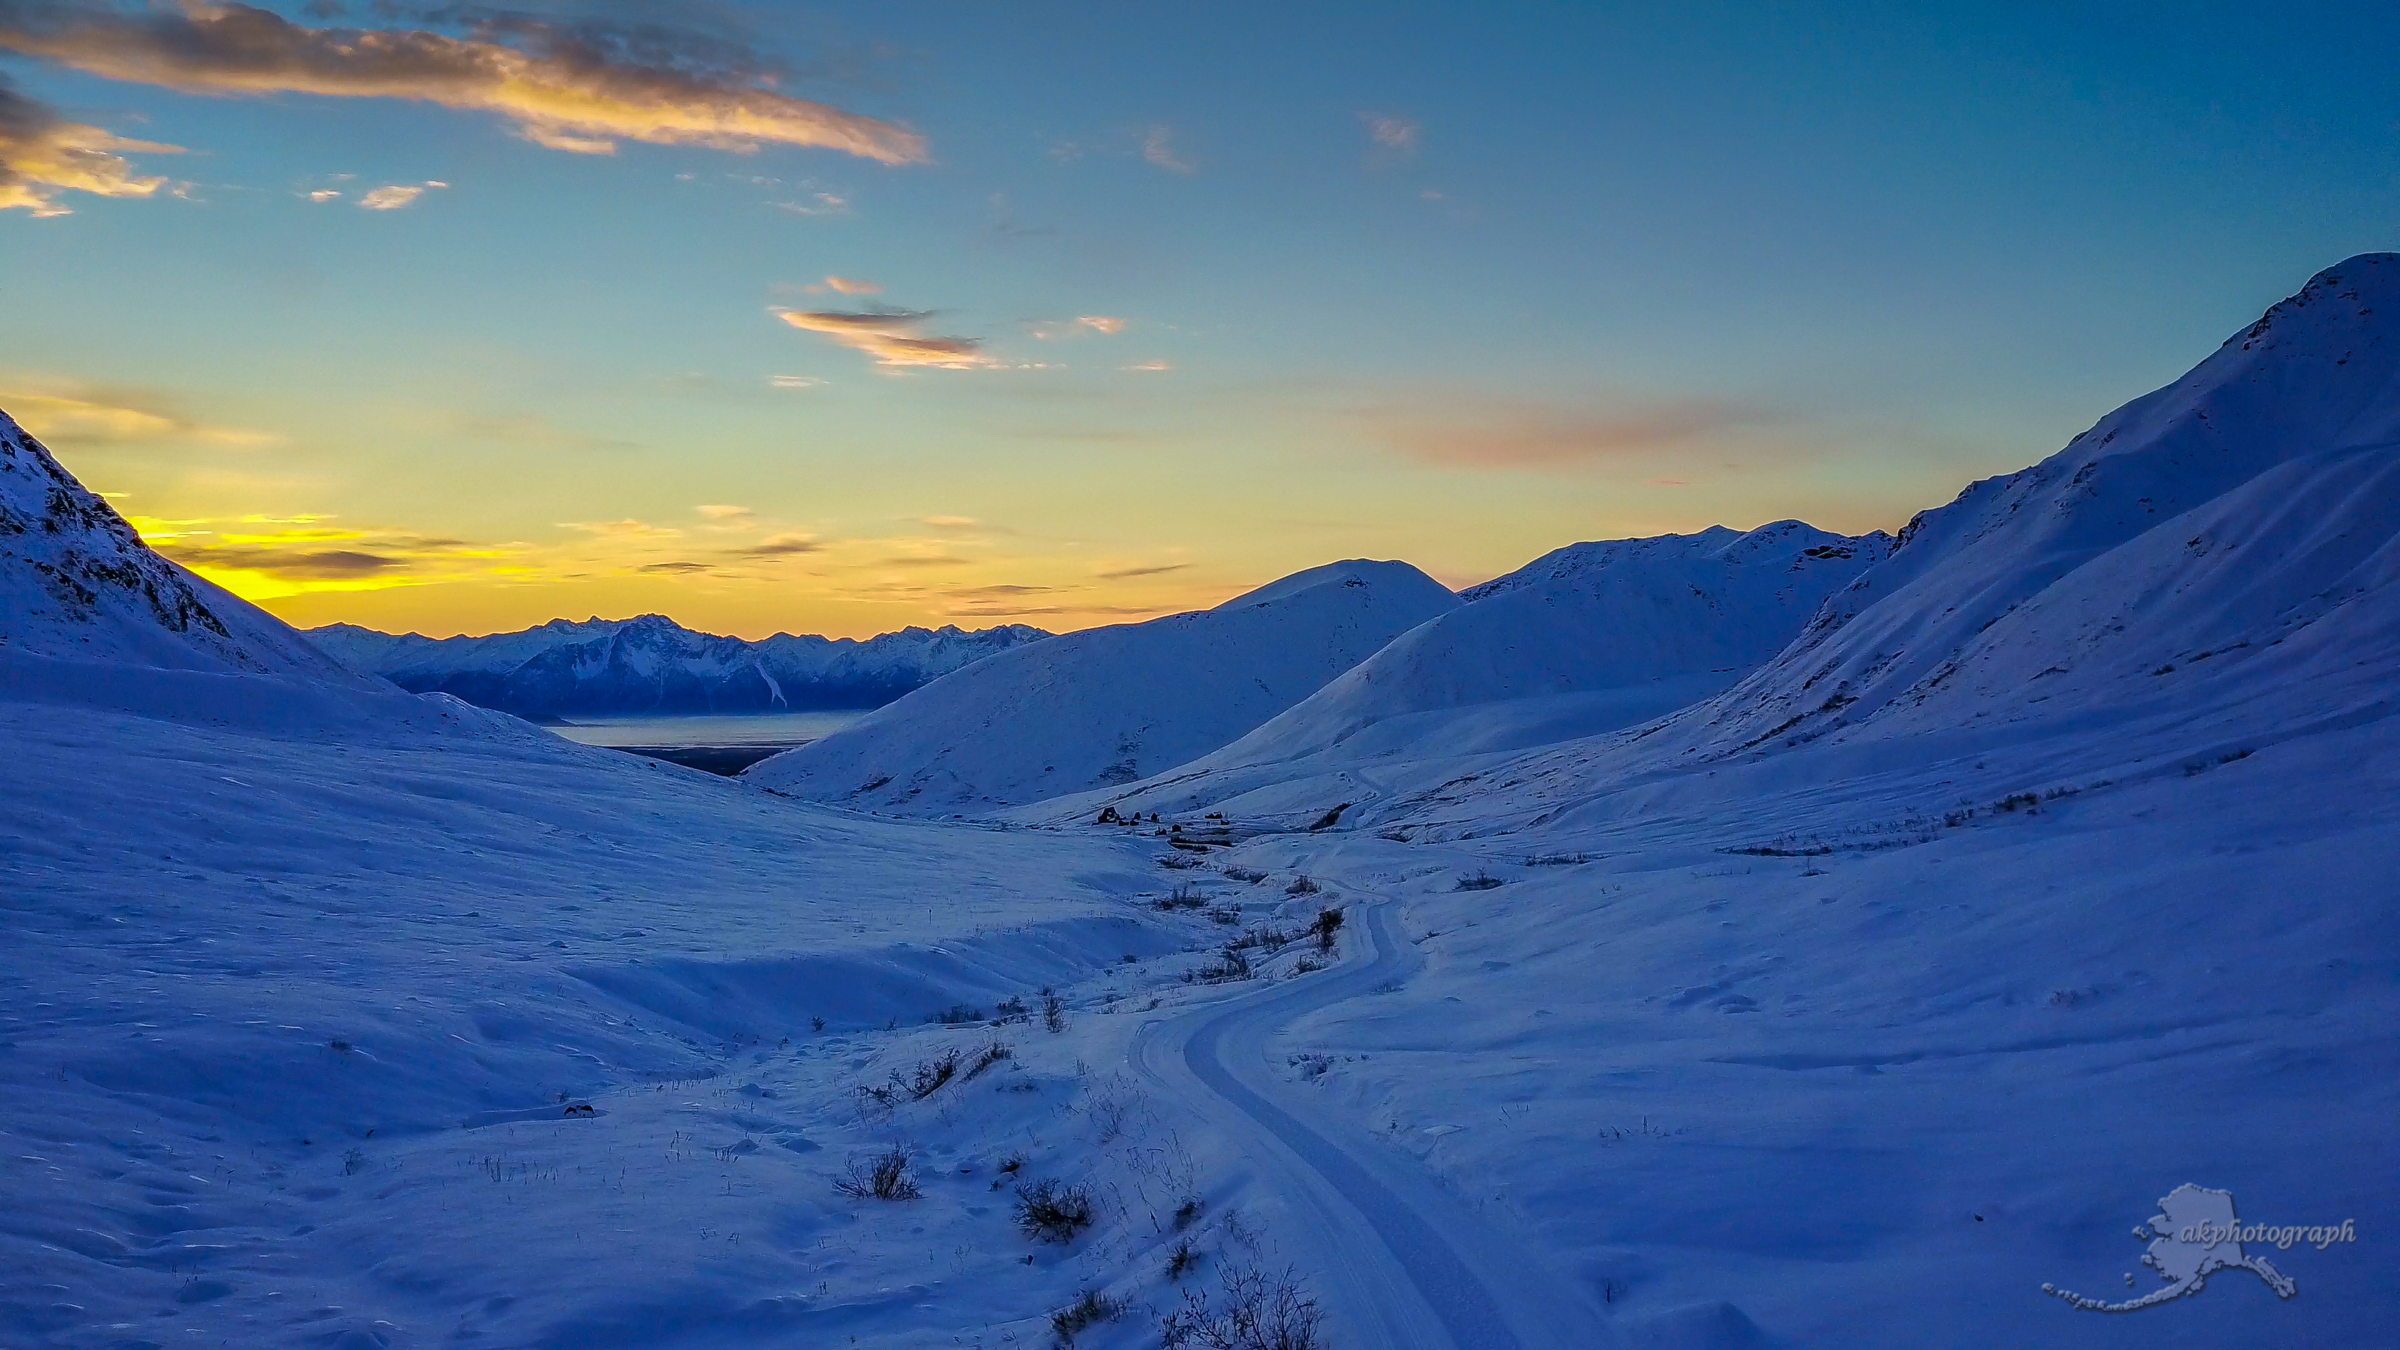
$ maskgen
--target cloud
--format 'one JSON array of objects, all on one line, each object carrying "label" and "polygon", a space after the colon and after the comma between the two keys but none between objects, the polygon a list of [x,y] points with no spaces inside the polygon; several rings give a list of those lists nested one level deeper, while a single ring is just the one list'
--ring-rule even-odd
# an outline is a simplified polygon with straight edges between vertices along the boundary
[{"label": "cloud", "polygon": [[1384,162],[1413,159],[1419,148],[1420,126],[1412,120],[1388,115],[1360,113],[1360,119],[1369,134],[1373,158]]},{"label": "cloud", "polygon": [[953,369],[991,368],[1000,364],[982,352],[980,340],[961,337],[921,335],[917,330],[934,312],[889,309],[854,312],[777,309],[771,311],[794,328],[827,336],[841,344],[872,355],[881,366]]},{"label": "cloud", "polygon": [[699,514],[712,521],[723,523],[746,521],[754,518],[755,512],[750,508],[737,505],[717,504],[703,504],[692,508]]},{"label": "cloud", "polygon": [[800,532],[787,532],[774,535],[758,544],[739,551],[742,556],[765,557],[789,556],[820,552],[824,548],[815,536]]},{"label": "cloud", "polygon": [[[373,590],[488,573],[517,554],[516,546],[479,546],[460,539],[431,537],[399,530],[341,528],[326,524],[330,516],[246,517],[222,530],[181,528],[221,523],[213,520],[161,521],[134,515],[129,520],[157,550],[249,598],[272,598],[315,591]],[[260,525],[290,527],[259,530]]]},{"label": "cloud", "polygon": [[768,203],[773,207],[790,213],[808,216],[842,216],[851,214],[850,203],[846,197],[833,193],[818,191],[804,201],[781,201]]},{"label": "cloud", "polygon": [[682,575],[713,573],[717,570],[712,564],[687,561],[669,561],[642,565],[635,569],[636,573],[649,574]]},{"label": "cloud", "polygon": [[971,560],[947,555],[907,555],[882,559],[876,565],[888,567],[922,568],[970,565]]},{"label": "cloud", "polygon": [[660,25],[624,27],[597,22],[563,23],[505,11],[435,11],[469,36],[408,29],[309,28],[254,6],[196,0],[180,8],[121,12],[34,2],[0,8],[0,46],[107,78],[213,95],[297,94],[403,99],[500,114],[532,143],[575,153],[613,154],[618,139],[746,152],[768,143],[832,149],[890,164],[918,163],[927,157],[922,136],[892,124],[784,94],[771,87],[780,73],[747,50]]},{"label": "cloud", "polygon": [[0,389],[0,406],[37,437],[58,443],[83,445],[181,439],[238,448],[273,444],[276,438],[265,434],[202,425],[173,410],[158,396],[135,390],[118,390],[69,384],[52,393]]},{"label": "cloud", "polygon": [[1560,467],[1641,459],[1772,424],[1780,419],[1754,407],[1725,401],[1694,399],[1620,410],[1502,406],[1467,418],[1420,409],[1379,411],[1366,419],[1372,432],[1405,455],[1432,464],[1475,467]]},{"label": "cloud", "polygon": [[1166,372],[1172,370],[1172,366],[1164,360],[1155,360],[1146,362],[1124,366],[1121,370],[1132,372]]},{"label": "cloud", "polygon": [[1049,320],[1035,321],[1027,326],[1031,336],[1041,340],[1064,340],[1087,337],[1094,335],[1115,336],[1125,331],[1129,321],[1120,317],[1097,315],[1078,316],[1071,321]]},{"label": "cloud", "polygon": [[874,283],[832,275],[824,277],[823,285],[834,292],[845,295],[870,295],[879,294],[882,288]]},{"label": "cloud", "polygon": [[622,540],[663,539],[680,537],[682,532],[672,528],[657,526],[635,519],[629,518],[615,521],[589,522],[561,522],[560,527],[582,531],[604,538]]},{"label": "cloud", "polygon": [[1144,133],[1141,143],[1141,157],[1153,165],[1176,173],[1189,174],[1196,172],[1196,166],[1178,157],[1172,147],[1170,127],[1152,126]]},{"label": "cloud", "polygon": [[819,377],[799,375],[771,375],[769,379],[770,386],[775,389],[791,391],[807,390],[825,386],[829,382]]},{"label": "cloud", "polygon": [[1004,527],[990,524],[977,518],[952,515],[932,515],[918,518],[916,522],[934,531],[948,535],[976,535],[1007,534],[1014,533]]},{"label": "cloud", "polygon": [[116,152],[179,154],[181,147],[123,138],[96,127],[67,122],[43,104],[18,93],[5,74],[0,74],[0,210],[25,209],[37,217],[57,217],[73,213],[56,199],[69,190],[103,197],[136,198],[153,196],[168,181],[163,177],[136,177],[132,164]]},{"label": "cloud", "polygon": [[229,570],[261,571],[303,580],[337,580],[369,577],[406,566],[403,558],[350,549],[314,550],[309,549],[227,545],[202,545],[174,547],[168,555],[188,566]]},{"label": "cloud", "polygon": [[1101,579],[1118,580],[1166,574],[1188,569],[1193,564],[1185,563],[1167,565],[1137,566],[1101,572],[1097,574]]},{"label": "cloud", "polygon": [[447,187],[445,182],[429,181],[420,185],[388,185],[371,190],[361,197],[357,205],[364,209],[378,211],[396,210],[411,205],[428,189]]},{"label": "cloud", "polygon": [[321,204],[341,198],[345,194],[341,191],[333,189],[319,189],[306,192],[306,199],[312,203]]},{"label": "cloud", "polygon": [[1057,588],[1035,585],[1001,584],[952,589],[945,593],[955,597],[988,596],[1004,596],[1046,593],[1052,592]]}]

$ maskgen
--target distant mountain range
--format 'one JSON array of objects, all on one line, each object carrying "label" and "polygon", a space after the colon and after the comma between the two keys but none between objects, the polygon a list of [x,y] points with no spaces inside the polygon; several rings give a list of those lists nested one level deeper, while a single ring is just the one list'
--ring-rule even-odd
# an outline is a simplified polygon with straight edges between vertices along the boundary
[{"label": "distant mountain range", "polygon": [[1017,624],[972,631],[913,627],[863,640],[780,634],[756,642],[695,632],[656,614],[621,620],[556,621],[518,632],[437,639],[336,624],[307,631],[316,647],[356,670],[385,677],[410,692],[444,692],[478,705],[537,719],[595,715],[747,713],[878,707],[986,656],[1051,637],[1045,630]]}]

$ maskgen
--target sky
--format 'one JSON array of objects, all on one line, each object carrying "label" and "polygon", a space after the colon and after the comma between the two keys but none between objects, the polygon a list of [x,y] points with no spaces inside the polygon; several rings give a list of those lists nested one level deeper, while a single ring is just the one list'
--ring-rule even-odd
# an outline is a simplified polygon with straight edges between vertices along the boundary
[{"label": "sky", "polygon": [[302,627],[338,621],[442,635],[656,611],[712,633],[868,635],[909,624],[1078,628],[1210,605],[1291,571],[1346,557],[1398,558],[1464,586],[1571,542],[1797,519],[1848,532],[1885,528],[2050,453],[2113,406],[2172,379],[2324,265],[2400,243],[2400,12],[2389,5],[1892,5],[752,3],[149,5],[0,1],[0,402],[170,556]]}]

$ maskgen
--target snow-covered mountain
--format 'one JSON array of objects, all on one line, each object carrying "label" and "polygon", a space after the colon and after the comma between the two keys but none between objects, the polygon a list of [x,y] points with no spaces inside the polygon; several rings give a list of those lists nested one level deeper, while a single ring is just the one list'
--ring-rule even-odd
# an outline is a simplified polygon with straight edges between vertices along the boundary
[{"label": "snow-covered mountain", "polygon": [[0,411],[0,652],[171,669],[296,675],[348,685],[363,683],[273,617],[154,553],[104,500],[84,487],[7,414]]},{"label": "snow-covered mountain", "polygon": [[[1745,533],[1717,526],[1697,534],[1573,544],[1461,594],[1465,603],[1413,628],[1306,699],[1225,747],[1115,794],[1137,810],[1182,811],[1234,801],[1237,809],[1267,809],[1266,800],[1238,798],[1271,786],[1296,809],[1321,814],[1329,803],[1371,801],[1386,789],[1358,781],[1352,771],[1369,762],[1419,760],[1438,776],[1455,757],[1524,749],[1642,722],[1720,691],[1786,646],[1830,595],[1890,553],[1892,538],[1881,532],[1851,538],[1784,520]],[[1058,804],[1063,817],[1098,807],[1087,794]]]},{"label": "snow-covered mountain", "polygon": [[1233,740],[1322,687],[1408,629],[1459,604],[1453,593],[1406,563],[1349,560],[1303,571],[1203,611],[1074,633],[1000,654],[945,677],[826,738],[763,761],[743,779],[787,794],[916,813],[987,810],[1135,780]]},{"label": "snow-covered mountain", "polygon": [[1051,636],[1038,628],[1015,624],[973,631],[911,627],[862,641],[782,634],[758,641],[693,632],[655,613],[627,620],[557,620],[519,632],[435,639],[337,624],[310,630],[312,640],[356,669],[377,673],[414,692],[444,691],[476,704],[528,716],[758,712],[877,707],[982,657]]},{"label": "snow-covered mountain", "polygon": [[1246,815],[1304,814],[1313,820],[1333,806],[1356,806],[1440,783],[1490,756],[1597,734],[1651,719],[1717,693],[1783,648],[1830,595],[1890,552],[1891,537],[1878,531],[1855,539],[1785,520],[1744,533],[1718,526],[1693,535],[1572,544],[1461,594],[1464,604],[1415,627],[1308,698],[1226,746],[1132,786],[1065,797],[1017,814],[1064,821],[1114,803],[1121,809],[1174,812],[1221,807]]},{"label": "snow-covered mountain", "polygon": [[2082,780],[2240,754],[2307,729],[2386,716],[2394,704],[2389,672],[2400,667],[2400,347],[2400,254],[2365,254],[2327,269],[2180,379],[2111,413],[2057,454],[2026,470],[1971,485],[1954,502],[1913,519],[1892,555],[1835,596],[1791,646],[1736,685],[1623,743],[1575,742],[1524,760],[1506,775],[1522,791],[1506,805],[1484,785],[1443,795],[1431,814],[1518,812],[1554,820],[1565,803],[1692,766],[1768,758],[1810,745],[1843,751],[1842,764],[1887,763],[1907,743],[1971,757],[1982,747],[2056,741],[2054,761],[2007,790],[2073,788]]}]

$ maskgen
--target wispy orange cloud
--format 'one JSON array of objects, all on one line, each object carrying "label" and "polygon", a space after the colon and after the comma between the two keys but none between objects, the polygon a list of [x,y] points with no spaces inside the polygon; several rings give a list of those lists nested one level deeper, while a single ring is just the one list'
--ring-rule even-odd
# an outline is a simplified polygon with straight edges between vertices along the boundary
[{"label": "wispy orange cloud", "polygon": [[422,184],[388,185],[370,190],[361,197],[357,205],[364,209],[378,211],[396,210],[411,205],[429,189],[446,188],[446,182],[429,181]]},{"label": "wispy orange cloud", "polygon": [[57,200],[63,192],[80,192],[103,197],[136,198],[152,196],[167,182],[166,178],[137,176],[131,163],[118,152],[165,154],[180,153],[181,147],[118,137],[98,127],[67,122],[43,104],[22,95],[0,73],[0,210],[23,209],[40,218],[70,215],[72,210]]},{"label": "wispy orange cloud", "polygon": [[778,92],[756,62],[694,59],[724,53],[674,50],[673,38],[651,32],[630,36],[595,25],[564,25],[501,12],[468,23],[469,38],[413,29],[310,28],[248,5],[192,0],[181,8],[127,13],[51,5],[11,5],[0,11],[0,47],[108,78],[202,94],[259,95],[282,93],[405,99],[502,114],[532,143],[575,153],[612,154],[619,139],[747,152],[767,143],[829,148],[893,165],[926,159],[924,139],[905,128]]},{"label": "wispy orange cloud", "polygon": [[1693,399],[1618,410],[1504,406],[1461,413],[1417,408],[1380,410],[1365,416],[1372,434],[1408,456],[1428,463],[1457,466],[1556,467],[1629,460],[1702,444],[1720,436],[1757,429],[1780,420],[1756,407],[1725,401]]},{"label": "wispy orange cloud", "polygon": [[1001,364],[984,353],[980,339],[924,335],[918,331],[933,312],[890,309],[855,312],[835,311],[803,311],[778,308],[772,311],[787,324],[802,331],[815,332],[874,357],[881,366],[953,369],[991,368]]}]

